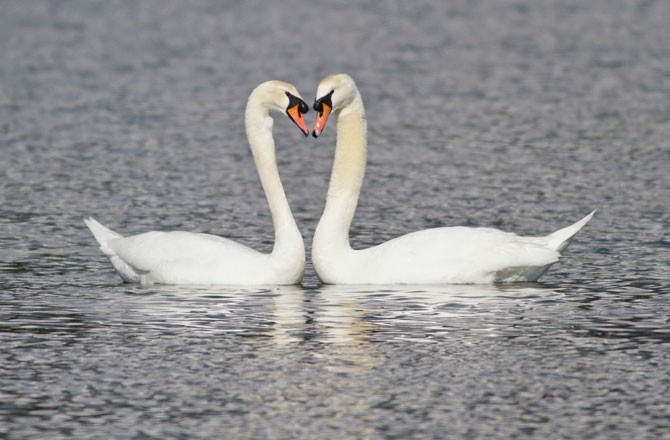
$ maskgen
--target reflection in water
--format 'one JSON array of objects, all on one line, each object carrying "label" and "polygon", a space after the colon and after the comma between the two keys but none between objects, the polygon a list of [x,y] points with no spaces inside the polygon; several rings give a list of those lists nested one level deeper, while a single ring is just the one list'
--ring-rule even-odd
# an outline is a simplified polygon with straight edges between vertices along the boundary
[{"label": "reflection in water", "polygon": [[[347,286],[327,285],[308,289],[298,286],[243,288],[158,286],[147,289],[122,285],[102,296],[97,294],[88,299],[61,300],[58,306],[62,313],[52,306],[48,306],[48,315],[44,315],[36,301],[14,311],[14,320],[4,320],[8,331],[25,331],[30,328],[58,332],[75,330],[83,334],[98,328],[133,328],[140,332],[154,332],[159,335],[176,332],[186,332],[193,336],[205,337],[238,336],[246,343],[256,347],[298,344],[316,353],[329,346],[364,348],[379,342],[410,341],[417,343],[433,343],[447,338],[515,337],[533,331],[546,332],[551,329],[595,335],[590,329],[604,328],[604,323],[630,333],[639,325],[632,321],[623,326],[621,316],[616,322],[607,317],[588,317],[592,304],[587,302],[591,296],[581,296],[573,300],[562,290],[543,285],[493,286],[444,285],[398,286]],[[573,308],[570,301],[579,303]]]},{"label": "reflection in water", "polygon": [[[324,305],[323,313],[333,325],[341,324],[337,332],[347,338],[361,341],[373,338],[375,334],[384,333],[383,339],[410,339],[420,342],[431,342],[437,331],[444,333],[461,325],[464,320],[475,319],[479,322],[486,322],[486,316],[495,314],[497,308],[506,307],[509,298],[521,299],[526,298],[546,297],[552,294],[552,290],[538,285],[507,286],[503,287],[482,285],[433,285],[341,286],[333,285],[321,287],[318,291]],[[475,325],[469,330],[478,331]]]},{"label": "reflection in water", "polygon": [[[117,301],[120,310],[124,310],[123,317],[128,320],[135,318],[144,325],[159,328],[184,327],[194,331],[209,333],[229,333],[251,338],[266,338],[280,345],[305,342],[349,346],[361,346],[379,339],[412,339],[418,342],[430,342],[437,332],[456,331],[469,321],[480,323],[467,329],[472,332],[481,332],[491,335],[499,331],[487,317],[493,317],[499,310],[522,305],[526,302],[550,301],[561,294],[549,287],[523,284],[518,286],[454,285],[352,286],[324,285],[312,290],[298,286],[246,288],[155,286],[148,290],[136,288]],[[491,326],[481,325],[489,320]]]},{"label": "reflection in water", "polygon": [[314,355],[326,361],[329,369],[336,372],[359,373],[371,370],[385,360],[377,354],[375,343],[396,340],[400,342],[435,343],[438,336],[466,332],[471,335],[495,337],[504,331],[496,326],[492,318],[498,308],[510,306],[509,300],[549,299],[556,294],[551,288],[528,284],[515,286],[426,285],[408,286],[353,286],[325,285],[313,290],[304,290],[300,288],[274,289],[274,326],[271,333],[275,342],[282,344],[308,341],[332,346],[336,349],[313,350]]},{"label": "reflection in water", "polygon": [[[640,368],[652,378],[657,365],[667,364],[667,324],[641,311],[653,306],[653,297],[568,292],[569,284],[558,288],[544,285],[494,286],[324,286],[306,289],[300,286],[244,288],[154,286],[150,289],[119,284],[87,295],[87,288],[70,297],[58,296],[58,307],[48,295],[33,298],[3,317],[2,330],[12,336],[6,345],[12,357],[6,361],[6,397],[21,404],[5,410],[10,417],[27,419],[34,414],[46,415],[42,430],[64,414],[80,414],[116,422],[115,404],[142,414],[149,407],[158,421],[173,416],[199,422],[213,414],[217,419],[237,413],[239,427],[260,423],[250,415],[259,410],[271,417],[260,425],[273,427],[297,408],[306,413],[301,420],[329,419],[340,430],[348,428],[349,419],[337,419],[338,414],[372,415],[401,429],[413,420],[418,408],[431,408],[426,417],[452,417],[452,422],[475,411],[482,420],[495,416],[497,421],[534,415],[542,419],[558,412],[577,395],[589,405],[602,405],[612,387],[634,394],[635,384],[625,381]],[[651,391],[643,395],[652,406],[664,401]],[[620,313],[596,315],[593,309],[604,310],[612,308]],[[44,394],[43,382],[50,383],[51,394]],[[621,315],[632,305],[636,313]],[[621,420],[619,410],[611,418]]]},{"label": "reflection in water", "polygon": [[295,342],[301,342],[305,339],[307,334],[314,334],[308,328],[313,320],[309,318],[305,306],[305,293],[301,286],[283,286],[273,290],[271,313],[274,324],[271,330],[271,336],[276,344],[283,345]]}]

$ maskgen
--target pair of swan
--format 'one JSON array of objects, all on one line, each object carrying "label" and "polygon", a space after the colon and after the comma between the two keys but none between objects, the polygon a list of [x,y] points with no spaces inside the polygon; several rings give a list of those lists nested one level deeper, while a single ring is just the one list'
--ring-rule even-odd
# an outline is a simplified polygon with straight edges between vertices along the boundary
[{"label": "pair of swan", "polygon": [[[314,235],[312,249],[313,266],[321,282],[329,284],[422,284],[457,283],[480,284],[486,283],[536,281],[559,257],[571,238],[591,219],[593,212],[570,226],[543,237],[525,237],[488,228],[444,227],[414,232],[367,249],[353,250],[349,243],[349,230],[356,208],[365,171],[367,143],[365,112],[360,94],[352,78],[344,73],[326,77],[319,84],[314,105],[317,116],[312,133],[315,138],[321,134],[330,115],[337,120],[337,143],[325,208]],[[245,126],[248,140],[272,216],[276,242],[270,254],[261,253],[231,240],[213,235],[187,232],[150,232],[128,237],[121,236],[91,218],[85,220],[103,252],[126,282],[176,284],[283,285],[300,283],[305,265],[304,242],[291,212],[277,169],[271,112],[285,112],[306,136],[309,132],[302,115],[309,109],[294,86],[280,81],[268,81],[258,86],[249,97],[245,114]]]}]

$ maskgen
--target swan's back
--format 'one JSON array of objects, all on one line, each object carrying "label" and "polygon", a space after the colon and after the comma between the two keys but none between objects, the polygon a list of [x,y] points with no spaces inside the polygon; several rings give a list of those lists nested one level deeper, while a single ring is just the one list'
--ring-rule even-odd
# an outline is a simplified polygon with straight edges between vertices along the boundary
[{"label": "swan's back", "polygon": [[550,266],[559,260],[561,250],[565,249],[569,241],[592,217],[591,213],[576,223],[546,236],[522,236],[490,228],[448,227],[423,230],[408,234],[367,249],[353,251],[349,246],[329,247],[318,245],[313,251],[313,264],[323,282],[333,284],[471,284],[511,282],[534,282],[547,271]]},{"label": "swan's back", "polygon": [[[220,284],[224,279],[227,284],[240,284],[254,274],[249,273],[259,269],[269,256],[227,238],[207,234],[178,231],[163,232],[158,230],[115,240],[108,245],[116,255],[140,274],[140,282],[171,284]],[[258,278],[262,278],[262,274],[257,274]]]},{"label": "swan's back", "polygon": [[158,283],[173,284],[248,284],[248,279],[257,279],[259,283],[265,282],[264,277],[275,275],[270,271],[258,271],[269,260],[269,254],[263,254],[237,242],[226,238],[208,234],[174,231],[169,232],[153,231],[131,236],[125,237],[107,228],[92,218],[87,218],[85,222],[100,245],[101,251],[105,254],[124,281],[146,284]]},{"label": "swan's back", "polygon": [[558,260],[560,254],[555,250],[547,247],[548,241],[546,237],[522,237],[515,234],[488,228],[449,227],[424,230],[402,236],[366,250],[360,251],[371,264],[361,266],[361,277],[391,283],[486,283],[508,281],[534,281],[552,264]]}]

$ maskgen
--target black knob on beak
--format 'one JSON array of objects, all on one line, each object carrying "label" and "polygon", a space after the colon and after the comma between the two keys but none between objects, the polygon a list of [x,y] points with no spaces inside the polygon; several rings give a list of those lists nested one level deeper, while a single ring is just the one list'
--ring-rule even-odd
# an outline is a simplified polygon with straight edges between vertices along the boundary
[{"label": "black knob on beak", "polygon": [[332,109],[333,105],[332,104],[332,96],[334,92],[334,90],[316,100],[315,101],[313,107],[315,111],[319,112],[320,114],[323,113],[323,104],[325,104],[330,108]]},{"label": "black knob on beak", "polygon": [[298,107],[298,111],[303,114],[308,112],[309,111],[309,107],[303,100],[288,92],[286,92],[286,96],[287,95],[289,99],[289,103],[288,108],[291,108],[297,105]]}]

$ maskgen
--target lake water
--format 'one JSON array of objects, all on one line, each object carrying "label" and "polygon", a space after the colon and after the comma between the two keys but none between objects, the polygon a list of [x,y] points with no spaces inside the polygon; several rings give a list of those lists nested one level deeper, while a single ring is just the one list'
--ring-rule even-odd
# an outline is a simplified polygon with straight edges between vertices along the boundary
[{"label": "lake water", "polygon": [[[670,438],[670,76],[669,3],[664,1],[512,1],[315,2],[113,1],[3,1],[0,27],[0,439],[321,438],[459,438]],[[500,286],[321,286],[309,263],[302,286],[250,289],[123,285],[81,221],[88,214],[125,235],[156,229],[179,229],[224,235],[266,252],[273,246],[272,224],[247,145],[242,122],[247,93],[270,78],[290,81],[312,102],[318,80],[332,72],[347,72],[356,79],[367,107],[370,143],[368,172],[351,235],[354,248],[366,247],[414,230],[445,225],[491,226],[528,235],[548,233],[599,210],[539,284]],[[333,126],[318,139],[305,138],[283,117],[274,123],[280,169],[289,199],[308,246],[324,202],[335,137]]]}]

